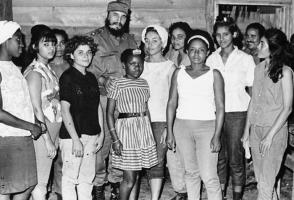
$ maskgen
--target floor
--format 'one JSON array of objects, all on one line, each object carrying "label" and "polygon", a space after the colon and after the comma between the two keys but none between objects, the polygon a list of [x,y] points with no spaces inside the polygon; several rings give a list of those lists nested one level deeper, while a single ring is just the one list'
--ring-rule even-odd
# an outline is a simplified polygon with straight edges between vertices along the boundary
[{"label": "floor", "polygon": [[[292,173],[290,170],[286,169],[282,169],[281,172],[281,178],[282,176],[281,183],[281,199],[279,200],[290,200],[291,198],[292,184]],[[139,200],[150,200],[150,189],[146,176],[143,175],[141,183],[141,187],[140,191]],[[175,195],[171,185],[170,178],[166,178],[161,197],[160,199],[163,200],[169,200]],[[257,196],[257,191],[256,186],[255,184],[251,184],[246,190],[243,197],[243,200],[255,200]],[[232,198],[231,187],[228,188],[227,200],[231,200]],[[109,193],[110,189],[108,185],[106,188],[106,199],[109,200],[110,192]],[[202,196],[201,200],[203,200],[207,199],[207,198],[205,190],[204,188],[202,191]],[[249,179],[254,179],[250,174],[253,171],[249,172],[249,178],[248,176],[247,178],[250,182],[251,180]],[[53,196],[48,199],[51,200],[57,200]]]},{"label": "floor", "polygon": [[[282,171],[281,192],[281,199],[279,200],[290,200],[291,198],[292,182],[292,173],[290,170],[284,169]],[[146,176],[142,176],[141,188],[139,198],[139,200],[150,200],[150,189]],[[164,185],[162,195],[160,199],[163,200],[169,200],[175,195],[171,185],[170,179],[168,178],[167,178]],[[251,187],[247,187],[247,188],[244,194],[243,200],[255,200],[257,197],[257,192],[256,185],[251,183]],[[232,198],[231,187],[228,188],[227,200],[231,200]],[[202,192],[202,196],[202,200],[208,199],[207,198],[205,190],[204,188]],[[107,200],[108,200],[109,196],[109,192],[107,192]],[[109,188],[107,188],[107,191],[109,191]]]}]

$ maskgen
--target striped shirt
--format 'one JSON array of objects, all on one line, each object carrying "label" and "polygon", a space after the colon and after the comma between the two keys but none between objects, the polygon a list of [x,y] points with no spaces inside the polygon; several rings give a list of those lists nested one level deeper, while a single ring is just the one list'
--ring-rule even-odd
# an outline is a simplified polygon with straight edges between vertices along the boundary
[{"label": "striped shirt", "polygon": [[118,78],[117,79],[113,79],[109,84],[107,88],[107,93],[108,91],[107,97],[112,99],[117,100],[117,108],[120,113],[133,113],[142,112],[146,111],[146,103],[148,100],[150,96],[149,87],[147,81],[141,78],[136,79]]}]

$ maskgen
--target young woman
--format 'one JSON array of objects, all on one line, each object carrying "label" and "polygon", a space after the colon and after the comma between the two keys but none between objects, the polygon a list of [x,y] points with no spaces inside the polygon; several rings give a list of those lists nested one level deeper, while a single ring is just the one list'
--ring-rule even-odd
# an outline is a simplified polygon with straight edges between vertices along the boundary
[{"label": "young woman", "polygon": [[191,29],[188,23],[184,22],[177,22],[170,25],[169,30],[169,37],[168,46],[169,50],[166,54],[165,57],[170,60],[173,61],[176,66],[184,65],[186,66],[190,64],[190,61],[185,51],[184,50],[184,46],[186,38],[189,37],[190,32],[191,34]]},{"label": "young woman", "polygon": [[[158,163],[156,149],[156,144],[152,133],[147,102],[150,96],[149,87],[145,79],[139,78],[143,70],[144,55],[140,50],[128,49],[122,53],[121,58],[126,74],[123,78],[118,78],[111,81],[108,89],[107,118],[107,122],[113,141],[113,167],[123,170],[123,180],[120,186],[120,200],[129,200],[131,191],[137,188],[139,171],[145,168],[150,168],[154,166]],[[115,106],[119,113],[117,121],[115,123],[114,116]],[[134,193],[138,193],[135,190]]]},{"label": "young woman", "polygon": [[63,122],[60,131],[60,147],[62,155],[63,164],[62,169],[62,196],[63,200],[92,200],[92,190],[93,186],[92,182],[95,176],[95,170],[96,154],[102,146],[104,138],[103,125],[103,117],[100,103],[98,83],[95,77],[92,73],[86,71],[92,60],[94,54],[97,50],[97,46],[91,37],[86,36],[74,36],[67,44],[65,50],[66,59],[69,63],[72,66],[62,74],[60,80],[60,94]]},{"label": "young woman", "polygon": [[34,124],[34,115],[32,106],[26,81],[17,66],[13,64],[12,57],[17,57],[21,54],[23,45],[22,40],[22,34],[18,23],[10,21],[0,21],[0,123],[0,181],[1,185],[0,190],[0,200],[26,200],[30,197],[31,192],[37,183],[37,175],[34,146],[32,138],[37,138],[41,133],[41,129],[40,125]]},{"label": "young woman", "polygon": [[[245,183],[245,158],[241,140],[243,133],[246,120],[246,113],[250,99],[251,88],[253,83],[255,64],[252,57],[239,49],[242,44],[242,34],[232,18],[219,16],[216,21],[213,28],[213,35],[219,46],[219,48],[207,58],[206,64],[212,68],[218,69],[223,74],[225,85],[225,115],[224,124],[221,136],[221,145],[222,147],[219,154],[218,171],[221,185],[225,196],[225,194],[228,178],[228,172],[232,179],[233,199],[238,200],[242,199],[242,189]],[[246,91],[247,88],[248,94]]]},{"label": "young woman", "polygon": [[185,171],[185,179],[189,200],[196,200],[200,199],[201,191],[201,180],[203,181],[207,191],[208,199],[215,200],[222,200],[221,189],[217,172],[218,153],[220,149],[220,135],[224,117],[224,84],[223,79],[219,71],[211,68],[204,63],[209,53],[209,40],[212,40],[199,32],[195,31],[187,41],[186,48],[191,64],[176,70],[173,75],[171,85],[167,110],[167,119],[168,131],[167,144],[170,149],[174,149],[176,144],[177,150],[184,165]]},{"label": "young woman", "polygon": [[159,198],[164,176],[165,160],[165,156],[167,151],[167,147],[165,142],[166,134],[166,108],[168,99],[168,95],[170,84],[172,74],[175,68],[173,62],[163,57],[162,53],[167,44],[168,34],[166,30],[162,27],[158,25],[150,25],[143,30],[142,35],[142,41],[145,45],[145,49],[147,56],[144,65],[144,70],[141,76],[142,78],[146,79],[148,84],[150,88],[150,98],[148,102],[148,107],[150,112],[151,122],[152,128],[156,143],[157,149],[157,154],[159,163],[147,171],[151,186],[152,200],[158,200]]},{"label": "young woman", "polygon": [[258,183],[258,200],[266,200],[277,199],[274,190],[275,180],[280,168],[284,153],[287,146],[288,132],[287,119],[292,110],[293,94],[293,54],[291,50],[285,34],[280,29],[267,29],[261,40],[261,46],[258,53],[259,58],[266,59],[258,65],[255,70],[252,97],[248,110],[248,114],[243,139],[243,143],[250,142],[252,156],[255,175]]},{"label": "young woman", "polygon": [[34,111],[34,113],[37,119],[46,124],[48,131],[40,138],[34,142],[36,157],[38,177],[38,184],[33,191],[32,195],[35,200],[45,200],[47,191],[47,185],[52,164],[52,160],[56,154],[56,148],[55,144],[58,135],[62,120],[61,115],[61,108],[59,98],[59,90],[58,79],[54,72],[48,64],[49,60],[53,58],[55,53],[56,37],[49,28],[44,27],[37,25],[34,29],[29,47],[29,52],[35,60],[27,67],[24,73],[27,81]]},{"label": "young woman", "polygon": [[[64,56],[65,50],[65,45],[68,40],[68,36],[66,32],[64,30],[60,29],[52,29],[52,31],[55,36],[57,40],[56,47],[56,52],[54,57],[53,60],[51,60],[49,64],[52,69],[55,73],[59,79],[63,72],[70,67],[69,63],[65,60]],[[61,187],[62,167],[62,160],[61,155],[60,148],[58,148],[57,155],[55,159],[53,161],[53,167],[52,188],[52,192],[49,196],[56,195],[57,195],[59,199],[60,197],[61,199]]]},{"label": "young woman", "polygon": [[68,63],[64,58],[65,45],[68,40],[68,36],[66,32],[64,30],[58,29],[52,29],[52,31],[55,36],[57,40],[56,47],[56,52],[54,57],[53,60],[50,61],[50,66],[57,76],[59,78],[64,71],[69,68],[69,64]]}]

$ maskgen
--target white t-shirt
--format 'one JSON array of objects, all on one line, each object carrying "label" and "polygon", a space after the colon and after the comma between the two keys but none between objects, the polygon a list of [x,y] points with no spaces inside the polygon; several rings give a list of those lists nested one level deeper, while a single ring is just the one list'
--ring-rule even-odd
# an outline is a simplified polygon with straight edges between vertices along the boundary
[{"label": "white t-shirt", "polygon": [[250,100],[250,96],[248,94],[245,90],[245,86],[252,87],[254,78],[254,74],[255,64],[252,56],[240,50],[236,46],[235,48],[231,53],[228,58],[225,65],[224,64],[220,55],[221,47],[214,52],[208,57],[206,62],[207,66],[212,67],[210,68],[218,69],[221,73],[224,79],[225,87],[225,112],[236,112],[247,111]]},{"label": "white t-shirt", "polygon": [[167,61],[155,63],[148,62],[144,62],[144,70],[141,76],[143,78],[146,80],[150,88],[150,98],[148,102],[148,106],[150,113],[151,121],[154,122],[166,122],[166,109],[169,96],[169,92],[171,80],[172,75],[175,69],[174,63],[172,61],[168,60]]}]

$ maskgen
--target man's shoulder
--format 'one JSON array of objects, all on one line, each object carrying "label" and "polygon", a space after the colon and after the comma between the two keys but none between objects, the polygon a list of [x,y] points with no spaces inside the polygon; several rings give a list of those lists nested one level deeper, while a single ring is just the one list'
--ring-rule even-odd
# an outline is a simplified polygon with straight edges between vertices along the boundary
[{"label": "man's shoulder", "polygon": [[87,33],[85,34],[91,37],[95,37],[99,36],[104,33],[105,33],[105,27],[102,27],[98,28],[94,30]]}]

